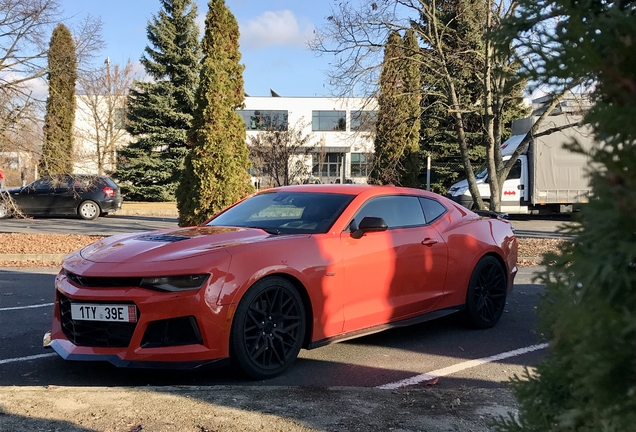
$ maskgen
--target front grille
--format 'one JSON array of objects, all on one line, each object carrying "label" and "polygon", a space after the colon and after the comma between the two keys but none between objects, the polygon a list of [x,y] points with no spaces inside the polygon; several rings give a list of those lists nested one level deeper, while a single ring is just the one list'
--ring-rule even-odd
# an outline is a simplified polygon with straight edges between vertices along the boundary
[{"label": "front grille", "polygon": [[[71,300],[59,292],[60,311],[62,330],[66,337],[77,346],[104,347],[120,348],[128,346],[138,323],[89,321],[79,320],[73,320],[71,316]],[[134,305],[134,303],[128,302],[117,302],[117,304],[127,304]],[[137,307],[137,316],[139,319],[140,314]],[[100,304],[111,303],[113,302],[100,302]]]},{"label": "front grille", "polygon": [[66,272],[66,276],[70,282],[77,286],[88,287],[101,287],[106,288],[129,287],[137,287],[140,285],[142,278],[137,278],[129,277],[131,278],[117,277],[84,277],[70,272]]}]

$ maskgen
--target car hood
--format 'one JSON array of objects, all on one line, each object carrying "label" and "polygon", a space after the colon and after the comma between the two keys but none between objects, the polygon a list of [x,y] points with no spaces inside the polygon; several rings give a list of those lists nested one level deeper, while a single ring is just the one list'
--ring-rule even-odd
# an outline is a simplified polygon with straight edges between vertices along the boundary
[{"label": "car hood", "polygon": [[122,235],[106,238],[82,249],[79,253],[83,259],[97,263],[113,263],[140,264],[164,261],[173,261],[207,253],[218,249],[241,244],[258,242],[274,237],[259,229],[224,227],[191,227],[175,230],[165,230]]}]

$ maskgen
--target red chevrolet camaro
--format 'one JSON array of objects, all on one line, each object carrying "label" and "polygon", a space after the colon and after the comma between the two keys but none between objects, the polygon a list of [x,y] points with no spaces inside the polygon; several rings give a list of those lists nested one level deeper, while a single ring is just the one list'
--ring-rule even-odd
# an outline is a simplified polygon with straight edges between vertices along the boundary
[{"label": "red chevrolet camaro", "polygon": [[396,326],[408,325],[460,311],[471,325],[487,329],[499,321],[517,270],[517,241],[510,223],[494,214],[476,214],[439,195],[422,190],[385,186],[349,185],[304,185],[269,189],[256,194],[224,210],[200,226],[114,236],[103,239],[68,256],[55,282],[56,291],[52,329],[45,337],[45,344],[67,360],[101,360],[123,367],[191,368],[210,363],[235,363],[248,377],[263,379],[279,375],[293,363],[301,348],[312,349],[326,344]]}]

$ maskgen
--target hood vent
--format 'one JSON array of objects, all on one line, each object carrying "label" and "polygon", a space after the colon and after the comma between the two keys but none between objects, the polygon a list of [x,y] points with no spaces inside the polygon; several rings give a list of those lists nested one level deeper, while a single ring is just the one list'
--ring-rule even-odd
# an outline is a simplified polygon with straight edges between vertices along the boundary
[{"label": "hood vent", "polygon": [[149,241],[160,242],[171,243],[189,239],[192,237],[181,236],[169,235],[164,235],[158,234],[160,235],[149,235],[137,237],[136,240]]}]

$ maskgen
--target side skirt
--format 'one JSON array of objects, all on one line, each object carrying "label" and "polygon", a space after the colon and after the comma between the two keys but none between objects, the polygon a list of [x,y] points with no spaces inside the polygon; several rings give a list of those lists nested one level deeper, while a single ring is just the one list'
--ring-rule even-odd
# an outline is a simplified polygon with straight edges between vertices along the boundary
[{"label": "side skirt", "polygon": [[409,326],[440,318],[460,311],[464,309],[465,305],[460,305],[437,310],[413,317],[402,320],[349,332],[339,335],[311,342],[305,349],[313,349],[334,343],[348,340],[380,332],[388,329]]}]

